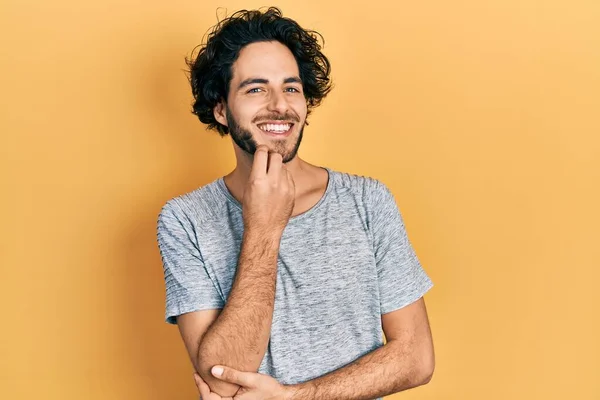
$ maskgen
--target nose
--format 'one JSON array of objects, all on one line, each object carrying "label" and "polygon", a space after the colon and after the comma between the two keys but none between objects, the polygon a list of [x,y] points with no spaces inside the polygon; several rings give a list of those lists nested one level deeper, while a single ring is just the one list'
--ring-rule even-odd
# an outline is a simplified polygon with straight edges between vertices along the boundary
[{"label": "nose", "polygon": [[282,114],[286,113],[288,110],[288,103],[285,96],[285,93],[276,91],[273,91],[270,97],[267,107],[269,111],[274,111],[278,112]]}]

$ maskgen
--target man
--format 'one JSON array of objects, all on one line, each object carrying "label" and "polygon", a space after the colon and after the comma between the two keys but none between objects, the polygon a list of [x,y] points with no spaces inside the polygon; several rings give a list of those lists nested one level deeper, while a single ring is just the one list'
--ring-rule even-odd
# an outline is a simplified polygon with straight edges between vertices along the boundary
[{"label": "man", "polygon": [[203,399],[353,399],[376,398],[428,383],[434,371],[434,351],[423,295],[434,285],[420,264],[409,241],[402,218],[390,190],[378,180],[314,166],[297,155],[308,113],[331,91],[329,60],[322,54],[314,32],[304,30],[295,22],[282,16],[277,7],[264,11],[239,11],[217,25],[194,60],[189,60],[195,114],[211,128],[232,138],[237,164],[231,173],[193,191],[167,201],[158,218],[158,242],[164,266],[167,299],[166,322],[177,324],[196,372],[195,379]]}]

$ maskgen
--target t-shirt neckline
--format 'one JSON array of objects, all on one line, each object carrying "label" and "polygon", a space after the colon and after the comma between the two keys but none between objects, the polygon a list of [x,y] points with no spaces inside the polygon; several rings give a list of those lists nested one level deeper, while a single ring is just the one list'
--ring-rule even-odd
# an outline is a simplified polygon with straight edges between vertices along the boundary
[{"label": "t-shirt neckline", "polygon": [[[306,211],[296,216],[290,217],[288,224],[294,223],[308,217],[317,211],[326,200],[329,195],[331,191],[332,185],[332,170],[327,167],[319,167],[326,170],[328,174],[328,180],[325,191],[317,203],[312,207]],[[235,205],[241,212],[242,206],[240,202],[231,194],[224,181],[224,177],[223,176],[217,179],[217,185],[221,193],[226,197],[228,201]]]}]

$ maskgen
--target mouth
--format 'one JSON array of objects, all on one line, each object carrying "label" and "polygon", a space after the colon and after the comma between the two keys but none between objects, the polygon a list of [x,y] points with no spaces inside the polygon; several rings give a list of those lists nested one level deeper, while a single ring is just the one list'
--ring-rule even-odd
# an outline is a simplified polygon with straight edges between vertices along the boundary
[{"label": "mouth", "polygon": [[294,123],[289,122],[285,122],[278,122],[262,123],[257,125],[260,130],[264,133],[268,135],[275,136],[287,136],[292,130]]}]

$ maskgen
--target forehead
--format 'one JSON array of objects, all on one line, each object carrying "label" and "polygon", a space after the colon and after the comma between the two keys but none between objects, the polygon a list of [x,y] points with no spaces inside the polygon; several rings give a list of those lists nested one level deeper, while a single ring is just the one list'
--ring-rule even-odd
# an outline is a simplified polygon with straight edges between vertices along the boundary
[{"label": "forehead", "polygon": [[248,78],[255,77],[268,79],[273,82],[282,83],[284,78],[291,76],[298,76],[299,72],[297,63],[291,51],[284,45],[276,41],[269,42],[258,42],[252,43],[242,48],[239,55],[232,68],[233,74],[232,79],[232,83],[237,83]]}]

